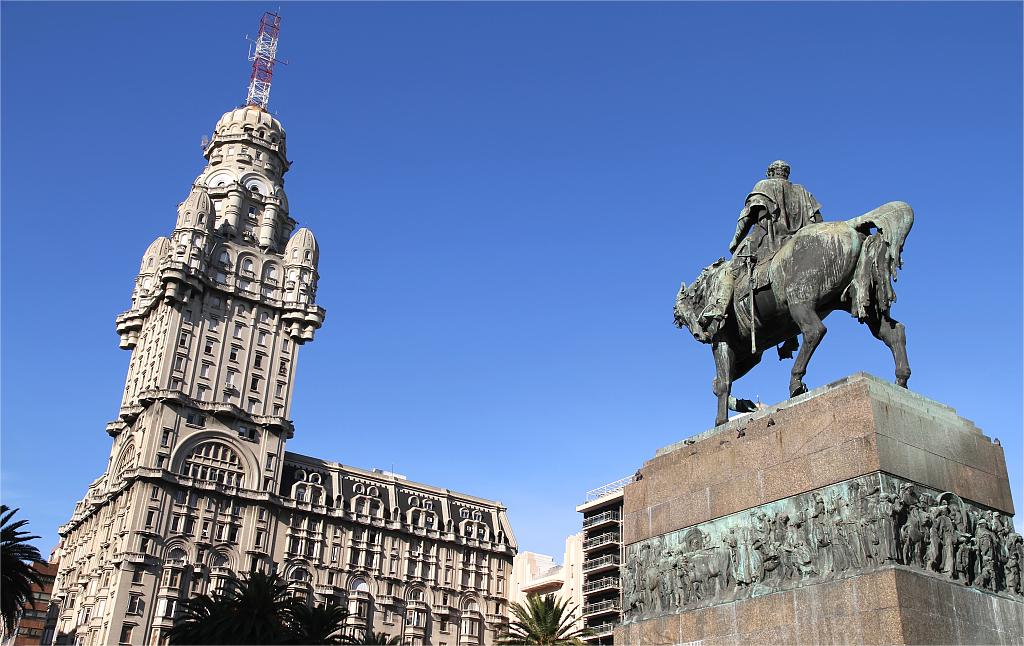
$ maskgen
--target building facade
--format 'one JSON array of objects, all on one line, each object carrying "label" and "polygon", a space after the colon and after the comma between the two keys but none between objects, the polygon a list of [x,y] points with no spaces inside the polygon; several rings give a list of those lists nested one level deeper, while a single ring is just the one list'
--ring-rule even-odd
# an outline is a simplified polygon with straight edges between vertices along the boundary
[{"label": "building facade", "polygon": [[47,638],[52,639],[52,616],[48,615],[51,595],[57,571],[57,565],[46,561],[35,561],[30,565],[39,578],[39,584],[32,583],[31,588],[31,602],[23,606],[22,612],[14,632],[3,641],[5,646],[24,646],[50,643]]},{"label": "building facade", "polygon": [[208,162],[179,208],[172,235],[157,238],[144,253],[128,309],[115,320],[121,345],[132,352],[118,418],[105,427],[113,441],[107,467],[76,506],[70,521],[61,527],[60,565],[53,596],[59,612],[55,643],[100,644],[162,644],[183,600],[195,594],[216,592],[230,579],[250,570],[277,571],[310,603],[342,602],[350,606],[349,629],[354,634],[368,628],[402,638],[407,644],[491,644],[506,625],[507,586],[516,544],[501,504],[408,481],[403,477],[286,452],[285,445],[295,432],[289,417],[299,347],[312,340],[327,314],[316,302],[319,249],[311,230],[296,227],[285,192],[286,134],[279,121],[257,106],[247,106],[224,114],[203,154]]},{"label": "building facade", "polygon": [[583,515],[583,575],[582,592],[583,598],[582,615],[585,628],[589,629],[590,635],[586,640],[588,644],[613,644],[613,630],[622,620],[622,591],[620,569],[623,562],[622,521],[623,494],[625,486],[634,480],[633,475],[586,492],[586,501],[575,509]]},{"label": "building facade", "polygon": [[[583,628],[582,613],[583,598],[582,592],[583,532],[567,536],[565,543],[565,552],[562,565],[557,565],[551,556],[530,552],[518,552],[513,561],[509,600],[510,605],[514,603],[525,604],[527,596],[553,594],[556,598],[566,601],[576,617],[573,627],[577,629]],[[515,622],[515,617],[510,614],[509,619]]]}]

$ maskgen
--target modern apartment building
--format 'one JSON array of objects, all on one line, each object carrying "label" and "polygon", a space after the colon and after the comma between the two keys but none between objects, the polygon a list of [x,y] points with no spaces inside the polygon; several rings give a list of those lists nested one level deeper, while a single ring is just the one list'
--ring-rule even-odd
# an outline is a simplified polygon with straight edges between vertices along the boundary
[{"label": "modern apartment building", "polygon": [[622,589],[620,577],[620,567],[623,561],[623,548],[621,528],[623,493],[625,486],[634,480],[633,475],[586,492],[586,501],[575,509],[583,515],[583,549],[582,615],[584,626],[592,632],[587,640],[588,644],[611,644],[613,628],[622,620]]},{"label": "modern apartment building", "polygon": [[[564,558],[561,565],[556,564],[551,556],[530,552],[518,552],[513,561],[509,599],[509,604],[516,603],[525,604],[528,596],[553,594],[559,599],[565,600],[573,610],[577,618],[575,628],[582,628],[582,588],[583,532],[566,537]],[[515,621],[514,617],[510,614],[509,619]]]},{"label": "modern apartment building", "polygon": [[[51,594],[57,571],[57,565],[46,561],[35,561],[30,565],[39,578],[41,585],[32,584],[31,588],[32,602],[25,605],[14,632],[13,639],[3,641],[11,646],[22,646],[37,645],[50,642],[46,638],[52,638],[52,630],[53,618],[48,616]],[[48,633],[48,618],[50,629]]]},{"label": "modern apartment building", "polygon": [[316,303],[320,248],[310,229],[296,227],[283,184],[290,166],[282,123],[258,106],[248,105],[222,115],[204,152],[206,163],[178,208],[173,232],[150,243],[134,282],[129,309],[115,320],[121,347],[132,352],[119,414],[105,429],[113,440],[108,463],[59,531],[62,538],[59,570],[53,596],[58,614],[55,644],[163,644],[185,598],[222,589],[226,581],[248,571],[277,571],[289,581],[295,595],[315,604],[335,601],[349,605],[349,633],[371,629],[401,638],[403,643],[454,646],[493,644],[507,625],[508,583],[517,546],[502,504],[409,480],[392,473],[363,469],[285,451],[296,430],[289,418],[299,352],[325,320],[326,311]]}]

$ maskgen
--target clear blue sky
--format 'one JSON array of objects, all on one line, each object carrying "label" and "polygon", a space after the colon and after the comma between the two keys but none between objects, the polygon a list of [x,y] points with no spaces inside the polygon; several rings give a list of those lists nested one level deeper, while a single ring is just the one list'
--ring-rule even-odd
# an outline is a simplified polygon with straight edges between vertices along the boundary
[{"label": "clear blue sky", "polygon": [[[581,525],[574,508],[587,489],[632,473],[659,447],[701,431],[714,420],[711,352],[671,324],[676,289],[726,250],[742,200],[772,159],[786,158],[832,219],[851,217],[895,198],[912,203],[918,216],[905,251],[893,314],[908,327],[913,390],[951,405],[1004,444],[1017,506],[1022,505],[1022,4],[914,3],[285,4],[280,54],[291,61],[275,77],[270,106],[286,126],[293,166],[286,180],[293,217],[316,233],[322,249],[319,300],[330,312],[314,343],[303,348],[293,409],[297,431],[290,450],[363,467],[392,468],[416,480],[504,501],[522,548],[562,556],[562,539]],[[174,228],[175,210],[203,166],[199,142],[223,112],[243,103],[248,75],[244,34],[254,34],[263,4],[5,4],[2,16],[2,496],[20,508],[48,550],[75,502],[103,469],[111,443],[103,424],[115,417],[129,355],[118,349],[113,317],[126,308],[139,259],[150,241]],[[813,388],[862,369],[892,380],[891,354],[853,319],[836,313],[806,379]],[[735,390],[771,403],[785,398],[790,364],[768,359]]]}]

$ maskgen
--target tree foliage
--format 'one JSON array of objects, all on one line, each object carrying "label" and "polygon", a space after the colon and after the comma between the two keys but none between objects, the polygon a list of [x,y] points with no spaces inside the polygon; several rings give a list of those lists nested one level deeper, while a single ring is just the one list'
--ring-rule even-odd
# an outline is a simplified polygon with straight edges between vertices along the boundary
[{"label": "tree foliage", "polygon": [[542,597],[538,595],[528,595],[525,604],[513,603],[510,609],[516,620],[510,624],[508,631],[499,641],[503,644],[523,644],[549,646],[560,645],[575,645],[584,643],[582,638],[590,634],[588,630],[574,628],[576,607],[567,600],[559,599],[550,594]]},{"label": "tree foliage", "polygon": [[32,567],[32,561],[42,561],[42,556],[37,548],[28,543],[39,538],[21,529],[29,522],[23,519],[12,523],[11,519],[19,510],[10,508],[6,505],[0,505],[0,613],[2,617],[3,634],[8,635],[13,633],[26,604],[34,604],[32,593],[32,585],[42,586],[38,573]]}]

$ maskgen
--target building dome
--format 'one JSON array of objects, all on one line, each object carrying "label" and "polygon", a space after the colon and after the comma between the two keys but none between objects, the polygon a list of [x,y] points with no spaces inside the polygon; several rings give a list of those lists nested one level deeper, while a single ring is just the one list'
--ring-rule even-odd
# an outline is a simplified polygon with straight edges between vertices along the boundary
[{"label": "building dome", "polygon": [[212,201],[205,187],[197,182],[193,188],[187,199],[178,206],[178,214],[177,229],[189,228],[208,232],[212,231],[216,215]]},{"label": "building dome", "polygon": [[247,129],[258,135],[262,130],[263,134],[260,138],[268,140],[272,143],[279,143],[283,145],[285,137],[285,132],[280,122],[266,111],[256,106],[245,106],[228,112],[223,115],[216,124],[214,131],[214,136],[234,134],[243,134]]},{"label": "building dome", "polygon": [[160,262],[170,249],[170,240],[166,237],[161,236],[155,239],[149,246],[143,256],[140,271],[141,274],[154,274],[158,269]]},{"label": "building dome", "polygon": [[319,250],[318,245],[312,232],[307,228],[301,228],[296,231],[287,244],[285,252],[285,263],[288,265],[302,265],[312,267],[316,267],[318,263]]}]

